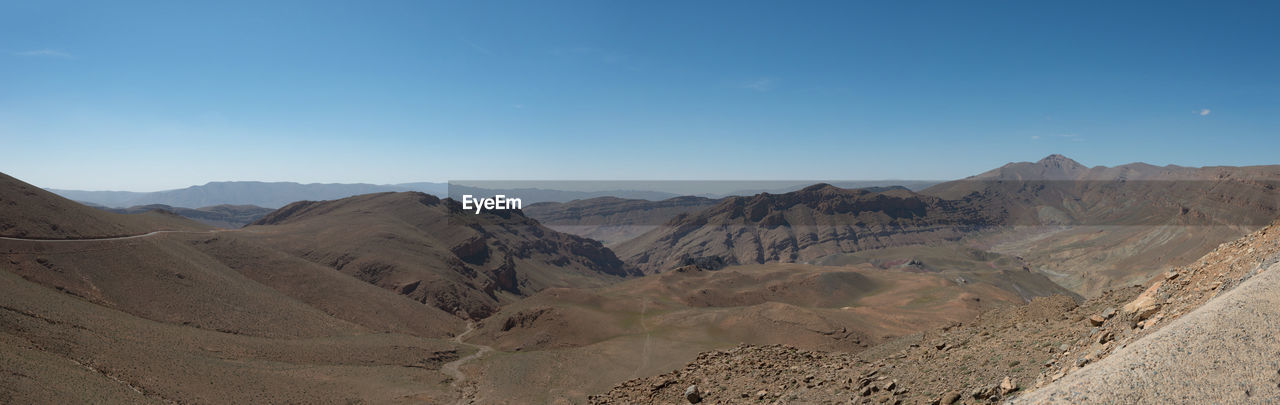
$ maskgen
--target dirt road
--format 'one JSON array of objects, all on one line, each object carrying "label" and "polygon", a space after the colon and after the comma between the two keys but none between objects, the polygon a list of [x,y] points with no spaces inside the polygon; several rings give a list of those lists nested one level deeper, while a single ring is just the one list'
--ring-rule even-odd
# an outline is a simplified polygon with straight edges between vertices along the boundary
[{"label": "dirt road", "polygon": [[469,362],[476,360],[495,350],[490,346],[468,343],[464,341],[466,336],[475,331],[475,321],[469,321],[467,325],[467,329],[462,333],[456,336],[453,340],[456,343],[472,347],[478,350],[474,353],[445,364],[441,367],[441,371],[453,379],[452,385],[461,390],[461,395],[457,404],[465,404],[480,403],[477,390],[473,381],[468,381],[466,374],[461,369],[462,366]]},{"label": "dirt road", "polygon": [[217,229],[219,230],[199,231],[187,231],[169,230],[153,231],[148,233],[136,235],[115,237],[95,238],[59,239],[38,239],[0,236],[0,240],[18,241],[27,242],[56,243],[91,242],[125,240],[136,239],[149,237],[161,234],[174,233],[202,234],[224,232],[233,232],[239,230],[231,230]]}]

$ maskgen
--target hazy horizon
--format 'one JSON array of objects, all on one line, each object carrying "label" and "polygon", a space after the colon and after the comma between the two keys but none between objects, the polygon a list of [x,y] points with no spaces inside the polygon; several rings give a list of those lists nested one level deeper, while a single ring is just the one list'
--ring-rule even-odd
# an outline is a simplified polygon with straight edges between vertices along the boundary
[{"label": "hazy horizon", "polygon": [[[1039,158],[1026,160],[1005,162],[977,172],[960,174],[950,178],[934,178],[924,179],[902,178],[789,179],[781,178],[758,179],[589,179],[462,179],[422,180],[399,182],[357,181],[352,182],[273,180],[250,179],[238,180],[213,180],[176,187],[145,190],[123,189],[82,189],[55,187],[34,184],[42,188],[53,190],[103,192],[130,192],[143,193],[178,190],[218,183],[292,183],[304,185],[346,185],[363,184],[379,186],[398,186],[427,183],[449,186],[458,185],[491,189],[538,189],[568,191],[654,191],[672,193],[678,195],[729,195],[737,191],[776,188],[799,187],[822,183],[838,185],[852,183],[866,183],[856,187],[903,186],[915,190],[934,184],[962,179],[996,169],[1008,163],[1038,162]],[[1112,167],[1121,165],[1092,165],[1077,161],[1087,167]],[[1198,167],[1186,165],[1170,164],[1165,166]],[[1127,162],[1125,164],[1150,163],[1146,162]],[[1199,167],[1224,166],[1211,164]]]},{"label": "hazy horizon", "polygon": [[221,181],[390,184],[461,179],[685,180],[690,179],[953,179],[1059,152],[1089,166],[1144,162],[1160,166],[1255,165],[1276,163],[1280,124],[1280,55],[1272,51],[1280,5],[1189,3],[966,4],[701,2],[633,3],[565,2],[528,4],[391,2],[355,5],[337,2],[187,4],[19,2],[0,6],[0,141],[6,152],[0,171],[37,185],[55,189],[157,191]]}]

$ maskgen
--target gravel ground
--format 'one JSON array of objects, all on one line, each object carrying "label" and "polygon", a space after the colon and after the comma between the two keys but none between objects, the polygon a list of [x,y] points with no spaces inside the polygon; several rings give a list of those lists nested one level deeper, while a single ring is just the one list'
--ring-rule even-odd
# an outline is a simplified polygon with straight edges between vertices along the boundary
[{"label": "gravel ground", "polygon": [[1056,382],[1017,398],[1011,403],[1270,403],[1280,403],[1280,264],[1272,264],[1267,270],[1144,338],[1132,343],[1093,365],[1088,366]]}]

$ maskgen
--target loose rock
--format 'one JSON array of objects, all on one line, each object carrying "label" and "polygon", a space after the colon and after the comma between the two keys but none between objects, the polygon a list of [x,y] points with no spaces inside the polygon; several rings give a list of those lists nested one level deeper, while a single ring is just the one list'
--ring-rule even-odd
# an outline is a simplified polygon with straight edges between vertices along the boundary
[{"label": "loose rock", "polygon": [[1102,318],[1109,319],[1115,316],[1117,312],[1116,308],[1110,307],[1106,309],[1101,313]]},{"label": "loose rock", "polygon": [[1014,380],[1009,377],[1005,377],[999,386],[1001,395],[1006,395],[1017,390],[1018,386]]},{"label": "loose rock", "polygon": [[684,395],[686,399],[691,403],[698,403],[702,401],[702,396],[700,391],[697,385],[690,385],[685,391]]},{"label": "loose rock", "polygon": [[1088,319],[1091,326],[1101,326],[1106,320],[1106,318],[1100,315],[1091,315]]}]

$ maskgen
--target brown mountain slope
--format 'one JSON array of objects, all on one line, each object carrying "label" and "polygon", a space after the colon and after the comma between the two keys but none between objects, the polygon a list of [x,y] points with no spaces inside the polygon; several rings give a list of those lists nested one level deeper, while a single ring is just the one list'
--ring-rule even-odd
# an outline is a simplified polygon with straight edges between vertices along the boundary
[{"label": "brown mountain slope", "polygon": [[[460,321],[433,308],[422,305],[303,260],[244,241],[236,232],[195,231],[155,234],[131,239],[56,241],[0,240],[0,269],[97,304],[151,320],[213,330],[260,336],[318,336],[386,331],[440,337],[462,328]],[[126,215],[107,213],[54,196],[40,201],[37,210],[18,205],[14,209],[29,223],[60,223],[59,230],[92,229],[123,229],[133,234],[146,234],[156,228],[145,228],[149,220],[133,221],[137,217],[153,217],[149,214]],[[12,179],[0,192],[4,195],[22,194],[36,187]],[[199,229],[203,226],[179,217],[160,216],[168,223]],[[108,222],[120,218],[122,223]]]},{"label": "brown mountain slope", "polygon": [[0,272],[0,403],[320,403],[365,401],[381,403],[451,403],[456,397],[439,367],[460,355],[452,344],[446,341],[383,333],[287,339],[276,339],[221,332],[142,319],[33,283],[7,272]]},{"label": "brown mountain slope", "polygon": [[158,230],[207,230],[207,226],[172,215],[160,213],[149,213],[141,215],[122,215],[91,208],[69,200],[1,173],[0,175],[0,236],[40,239],[69,239],[111,237],[136,235]]},{"label": "brown mountain slope", "polygon": [[860,189],[843,189],[820,183],[795,192],[776,195],[765,193],[749,197],[730,197],[706,210],[677,217],[659,228],[614,247],[624,260],[650,273],[677,267],[688,259],[702,257],[719,257],[731,264],[810,261],[831,254],[892,246],[929,243],[958,239],[967,233],[1000,223],[1000,213],[988,214],[966,201],[948,201],[903,190],[876,192]]},{"label": "brown mountain slope", "polygon": [[523,212],[551,229],[597,240],[607,245],[611,245],[631,239],[657,227],[678,215],[693,212],[713,206],[719,201],[702,197],[684,196],[658,201],[605,197],[577,200],[565,203],[546,202],[534,204],[524,207]]},{"label": "brown mountain slope", "polygon": [[1099,166],[1090,168],[1055,154],[1038,162],[1014,163],[967,179],[939,184],[921,192],[945,198],[965,198],[987,207],[998,207],[1008,214],[1006,228],[967,239],[971,244],[982,249],[1022,257],[1034,269],[1049,275],[1054,281],[1082,295],[1091,297],[1109,288],[1138,283],[1159,272],[1191,262],[1225,241],[1230,241],[1270,223],[1280,212],[1280,166],[1224,167],[1195,168],[1174,166],[1158,167],[1141,163],[1110,167]]},{"label": "brown mountain slope", "polygon": [[697,385],[706,403],[903,403],[977,404],[997,402],[1001,395],[987,395],[989,388],[1007,377],[1022,388],[1038,374],[1041,363],[1053,357],[1052,351],[1062,342],[1072,341],[1089,332],[1081,316],[1124,301],[1120,296],[1103,296],[1078,307],[1067,297],[1040,298],[1029,304],[992,310],[970,323],[949,325],[889,341],[857,353],[810,350],[790,345],[746,345],[702,353],[686,365],[656,376],[635,379],[618,384],[608,391],[592,397],[590,402],[600,404],[656,404],[679,403],[689,385]]},{"label": "brown mountain slope", "polygon": [[761,400],[803,403],[989,403],[1012,397],[1015,403],[1165,403],[1264,402],[1277,396],[1276,332],[1275,299],[1280,272],[1280,227],[1278,223],[1221,246],[1192,264],[1180,267],[1146,285],[1112,290],[1077,305],[1064,297],[1038,299],[1027,305],[991,310],[969,323],[936,329],[890,341],[855,354],[799,350],[780,346],[749,346],[704,353],[685,367],[658,376],[628,381],[593,399],[597,403],[671,403],[683,400],[686,387],[697,384],[705,402],[716,403],[755,403]]},{"label": "brown mountain slope", "polygon": [[[986,278],[966,272],[923,273],[905,269],[882,269],[869,266],[821,266],[771,263],[728,267],[713,272],[690,267],[594,289],[551,288],[508,306],[482,322],[469,342],[490,345],[499,352],[468,366],[481,397],[488,403],[575,402],[624,380],[669,370],[695,358],[697,352],[728,348],[740,343],[761,344],[788,343],[802,348],[854,352],[894,337],[970,319],[987,309],[1024,303],[1020,295],[980,280]],[[954,280],[960,276],[976,280],[963,283]],[[1041,276],[1041,283],[1052,285]]]},{"label": "brown mountain slope", "polygon": [[1276,358],[1280,345],[1275,336],[1280,332],[1280,266],[1273,265],[1257,276],[1152,334],[1122,347],[1106,358],[1038,391],[1019,399],[1016,403],[1058,403],[1063,404],[1108,403],[1270,403],[1280,399],[1280,363]]},{"label": "brown mountain slope", "polygon": [[[1280,391],[1270,390],[1280,379],[1274,355],[1280,348],[1274,337],[1280,330],[1275,311],[1280,275],[1280,221],[1238,240],[1223,244],[1193,263],[1173,269],[1148,282],[1142,295],[1119,308],[1118,315],[1100,325],[1097,333],[1114,336],[1115,344],[1101,345],[1092,341],[1078,342],[1070,352],[1089,355],[1091,365],[1082,368],[1069,356],[1063,356],[1055,366],[1045,370],[1039,383],[1053,383],[1027,397],[1034,402],[1081,402],[1086,394],[1095,401],[1122,402],[1216,401],[1249,402],[1251,398],[1276,398]],[[1166,384],[1169,379],[1179,380],[1179,384]]]},{"label": "brown mountain slope", "polygon": [[1280,165],[1241,167],[1210,167],[1196,168],[1175,166],[1155,167],[1141,162],[1114,167],[1100,166],[1089,168],[1060,155],[1052,155],[1037,162],[1010,163],[1000,168],[961,180],[943,183],[925,189],[920,193],[948,199],[970,198],[990,207],[1000,207],[1010,213],[1008,225],[1219,225],[1260,227],[1269,224],[1280,212],[1276,188],[1280,185]]},{"label": "brown mountain slope", "polygon": [[[204,403],[369,401],[378,402],[451,402],[457,394],[448,387],[448,376],[438,371],[443,363],[459,356],[453,343],[437,339],[460,331],[461,322],[448,314],[316,264],[254,244],[234,231],[218,232],[203,230],[148,234],[147,221],[130,222],[133,216],[101,212],[60,198],[44,198],[31,186],[15,180],[0,185],[0,195],[23,195],[26,200],[7,199],[6,215],[20,215],[25,224],[57,224],[60,238],[123,231],[144,236],[123,239],[35,240],[0,239],[0,403],[85,403],[189,402]],[[164,218],[179,224],[191,224],[183,218]],[[21,205],[23,201],[42,204],[34,208]]]},{"label": "brown mountain slope", "polygon": [[518,211],[492,211],[477,215],[462,210],[459,203],[420,193],[382,193],[358,196],[332,201],[294,203],[268,215],[251,226],[240,236],[284,251],[449,312],[473,318],[481,318],[497,310],[499,305],[545,288],[557,286],[596,286],[608,284],[638,273],[626,266],[598,242],[553,231],[524,216]]},{"label": "brown mountain slope", "polygon": [[1218,245],[1265,225],[1280,214],[1280,166],[1186,168],[1174,166],[1159,167],[1138,163],[1115,167],[1087,167],[1058,154],[1035,162],[1013,163],[967,179],[939,184],[916,194],[903,190],[881,192],[842,189],[820,185],[787,194],[729,198],[708,209],[684,215],[645,234],[612,247],[622,258],[649,273],[672,268],[699,257],[716,256],[733,263],[814,262],[827,256],[895,246],[928,245],[957,240],[973,248],[1023,258],[1030,268],[1083,296],[1094,296],[1106,289],[1138,282],[1156,273],[1193,260]]}]

